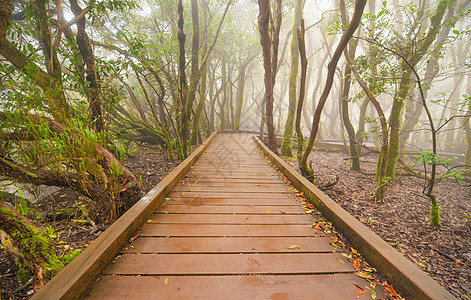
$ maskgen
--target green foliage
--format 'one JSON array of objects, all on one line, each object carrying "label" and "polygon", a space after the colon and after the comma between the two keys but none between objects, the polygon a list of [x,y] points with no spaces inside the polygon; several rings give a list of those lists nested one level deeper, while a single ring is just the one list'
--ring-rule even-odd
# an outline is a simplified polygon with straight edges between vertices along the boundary
[{"label": "green foliage", "polygon": [[22,282],[26,282],[32,275],[31,270],[28,266],[24,261],[18,261],[16,262],[17,268],[17,272],[16,277],[18,281]]},{"label": "green foliage", "polygon": [[82,251],[82,249],[76,249],[68,254],[61,257],[61,261],[63,262],[64,266],[68,265],[71,261],[77,257]]},{"label": "green foliage", "polygon": [[20,196],[20,200],[19,202],[15,202],[15,209],[21,214],[26,217],[34,217],[34,212],[30,207],[29,202],[28,200],[24,198],[23,194],[20,188],[18,186],[17,191],[19,198]]}]

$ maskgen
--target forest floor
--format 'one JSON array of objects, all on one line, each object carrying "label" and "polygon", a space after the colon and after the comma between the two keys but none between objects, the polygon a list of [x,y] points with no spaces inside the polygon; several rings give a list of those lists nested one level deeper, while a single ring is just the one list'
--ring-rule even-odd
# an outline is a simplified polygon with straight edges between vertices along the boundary
[{"label": "forest floor", "polygon": [[[423,179],[399,174],[395,183],[389,186],[383,203],[372,202],[370,198],[374,193],[376,185],[374,173],[376,165],[376,158],[372,156],[365,156],[362,165],[362,173],[351,171],[347,155],[343,153],[314,151],[310,157],[316,178],[316,185],[320,187],[335,181],[337,175],[340,181],[331,189],[325,192],[352,215],[363,223],[453,294],[460,299],[471,299],[471,204],[469,192],[470,188],[453,181],[445,179],[439,182],[434,190],[439,203],[441,216],[441,227],[430,226],[430,200],[421,193],[424,185]],[[297,161],[287,160],[294,167],[299,171]]]},{"label": "forest floor", "polygon": [[[84,249],[108,227],[102,224],[97,224],[88,218],[86,209],[84,208],[85,200],[82,196],[71,190],[67,189],[53,190],[48,196],[43,197],[31,208],[31,212],[44,212],[40,219],[34,221],[35,225],[41,228],[45,228],[49,226],[54,229],[56,237],[52,240],[58,247],[58,254],[63,255],[77,249]],[[179,160],[168,160],[165,151],[144,148],[138,148],[126,159],[125,164],[141,182],[141,190],[143,195],[148,192],[179,164]],[[4,248],[0,247],[0,289],[1,299],[29,299],[33,293],[32,279],[28,276],[23,280],[17,279],[18,269],[14,261],[16,255]],[[50,197],[54,198],[53,202]]]}]

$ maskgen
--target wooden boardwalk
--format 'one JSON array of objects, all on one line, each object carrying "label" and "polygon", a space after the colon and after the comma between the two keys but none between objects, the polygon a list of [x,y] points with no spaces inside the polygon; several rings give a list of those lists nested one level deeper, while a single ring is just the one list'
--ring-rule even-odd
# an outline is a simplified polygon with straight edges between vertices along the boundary
[{"label": "wooden boardwalk", "polygon": [[248,134],[219,134],[200,158],[141,229],[140,233],[104,271],[86,296],[90,299],[370,299],[370,293],[357,295],[356,291],[370,285],[367,281],[355,275],[353,266],[339,253],[333,253],[333,248],[329,243],[330,238],[312,227],[313,218],[302,209],[297,198],[274,168],[269,166]]}]

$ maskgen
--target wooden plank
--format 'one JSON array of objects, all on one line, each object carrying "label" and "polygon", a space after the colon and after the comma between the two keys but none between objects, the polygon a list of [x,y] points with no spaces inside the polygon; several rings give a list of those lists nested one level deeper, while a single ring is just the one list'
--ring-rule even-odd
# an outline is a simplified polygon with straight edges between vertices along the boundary
[{"label": "wooden plank", "polygon": [[[192,205],[161,205],[156,211],[156,213],[185,213],[189,214],[193,213],[200,214],[265,214],[269,215],[300,214],[305,214],[304,210],[300,206],[289,206],[285,207],[277,206],[219,206],[202,205],[200,206]],[[288,208],[293,207],[293,209]]]},{"label": "wooden plank", "polygon": [[151,223],[170,224],[194,224],[198,226],[197,224],[275,224],[290,224],[294,225],[311,224],[315,219],[309,215],[237,215],[217,214],[213,215],[203,214],[156,214],[151,217]]},{"label": "wooden plank", "polygon": [[179,183],[175,188],[188,187],[192,188],[211,187],[225,187],[229,186],[232,188],[244,188],[242,189],[251,188],[283,188],[283,191],[286,191],[290,189],[284,182],[266,182],[262,183],[246,182],[214,182],[210,180],[184,180]]},{"label": "wooden plank", "polygon": [[285,193],[289,191],[287,186],[274,185],[273,187],[257,187],[259,186],[252,187],[248,185],[246,187],[238,186],[234,187],[229,184],[225,186],[213,186],[209,184],[208,185],[198,186],[180,185],[174,188],[172,192],[206,192],[210,191],[220,193],[271,193],[275,192],[280,193]]},{"label": "wooden plank", "polygon": [[[359,286],[365,289],[365,282],[355,275],[347,274],[335,274],[333,275],[300,275],[296,276],[284,275],[253,275],[231,276],[121,276],[103,276],[96,284],[90,292],[87,299],[111,300],[132,299],[173,299],[177,300],[198,299],[222,299],[231,300],[250,299],[254,300],[263,299],[283,300],[288,299],[299,299],[322,300],[328,299],[347,300],[355,299],[364,300],[371,299],[370,293],[358,294]],[[378,285],[376,293],[378,299],[384,299],[384,296]]]},{"label": "wooden plank", "polygon": [[[244,157],[244,160],[242,161],[235,162],[233,165],[239,168],[242,167],[250,167],[252,166],[265,167],[265,168],[269,166],[266,160],[261,158],[259,154],[249,157]],[[225,168],[231,167],[231,164],[228,164],[227,163],[227,160],[220,160],[212,158],[205,158],[207,159],[199,158],[198,163],[194,165],[194,168],[209,166],[214,165],[220,165],[220,167],[227,167]],[[227,165],[222,165],[222,166],[219,164],[227,164]]]},{"label": "wooden plank", "polygon": [[353,272],[354,270],[353,266],[344,262],[346,258],[340,254],[332,253],[300,253],[278,254],[259,254],[253,253],[251,254],[124,254],[116,259],[103,273],[109,275],[113,274],[120,275],[155,275],[159,276],[168,275],[211,275],[262,274],[307,274]]},{"label": "wooden plank", "polygon": [[254,199],[262,197],[265,198],[267,197],[279,199],[293,199],[296,197],[290,193],[286,192],[287,193],[276,192],[270,193],[266,192],[262,193],[241,193],[229,192],[227,193],[210,191],[205,192],[171,192],[169,195],[170,198],[178,197],[182,197],[193,198],[200,197],[223,198],[238,198],[243,197],[247,199]]},{"label": "wooden plank", "polygon": [[243,178],[247,176],[256,177],[263,177],[261,178],[272,176],[278,176],[278,174],[273,170],[266,171],[264,170],[246,170],[246,169],[238,171],[231,170],[225,169],[214,169],[208,170],[210,169],[206,170],[203,170],[199,171],[195,170],[189,171],[187,175],[190,176],[195,175],[193,174],[207,176],[212,175],[225,176],[239,178]]},{"label": "wooden plank", "polygon": [[[330,237],[229,237],[191,237],[187,238],[179,237],[138,237],[132,244],[125,248],[124,253],[226,253],[280,253],[287,252],[291,253],[300,252],[332,252],[333,248],[330,244]],[[288,248],[294,245],[300,246]]]},{"label": "wooden plank", "polygon": [[[186,182],[195,182],[195,181],[203,183],[207,182],[216,183],[224,183],[222,184],[231,183],[254,183],[253,179],[245,178],[224,178],[213,176],[208,176],[202,175],[200,176],[184,177],[183,181]],[[272,176],[265,178],[261,179],[261,178],[257,179],[257,184],[287,184],[284,180],[279,177]]]},{"label": "wooden plank", "polygon": [[141,230],[140,236],[154,236],[158,237],[175,236],[187,237],[206,236],[228,236],[226,237],[235,236],[295,236],[299,237],[320,236],[324,236],[324,234],[318,230],[313,229],[311,225],[215,225],[201,224],[197,226],[186,224],[145,224]]},{"label": "wooden plank", "polygon": [[288,206],[292,207],[298,203],[298,199],[284,199],[262,198],[249,199],[243,198],[197,198],[179,197],[173,198],[166,198],[171,200],[165,202],[166,205],[200,205],[223,206],[227,205],[232,206],[272,206]]}]

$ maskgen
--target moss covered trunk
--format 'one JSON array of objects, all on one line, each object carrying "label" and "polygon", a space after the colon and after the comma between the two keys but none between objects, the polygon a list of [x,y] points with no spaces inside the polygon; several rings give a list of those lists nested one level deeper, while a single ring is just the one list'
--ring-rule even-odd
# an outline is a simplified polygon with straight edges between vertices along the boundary
[{"label": "moss covered trunk", "polygon": [[292,39],[290,47],[291,55],[291,66],[289,78],[289,102],[288,113],[287,118],[285,123],[284,132],[281,148],[281,155],[286,156],[293,157],[292,148],[292,142],[293,128],[295,117],[296,109],[297,83],[297,79],[299,67],[299,58],[298,39],[296,35],[294,34],[300,25],[302,17],[303,9],[303,2],[300,0],[295,0],[295,10],[294,21],[292,29]]},{"label": "moss covered trunk", "polygon": [[46,282],[50,278],[63,268],[63,264],[57,255],[47,235],[41,232],[24,217],[20,214],[10,205],[0,200],[0,229],[6,232],[11,238],[15,247],[19,250],[23,257],[24,261],[20,263],[19,268],[29,268],[34,276],[34,289],[39,290]]}]

